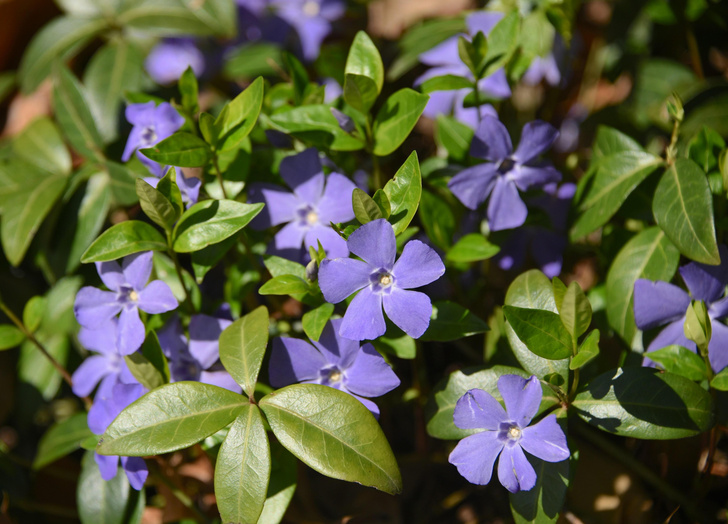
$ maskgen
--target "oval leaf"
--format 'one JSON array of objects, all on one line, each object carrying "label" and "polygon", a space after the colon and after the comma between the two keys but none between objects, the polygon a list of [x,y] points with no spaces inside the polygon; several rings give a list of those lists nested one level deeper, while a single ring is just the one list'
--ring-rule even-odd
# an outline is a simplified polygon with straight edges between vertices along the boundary
[{"label": "oval leaf", "polygon": [[504,306],[503,311],[507,320],[520,340],[524,343],[529,350],[540,357],[555,360],[559,360],[569,357],[573,351],[573,344],[571,336],[564,326],[559,316],[549,311],[508,306]]},{"label": "oval leaf", "polygon": [[80,448],[82,443],[93,434],[88,428],[86,412],[75,414],[63,421],[55,424],[44,434],[39,443],[37,453],[33,463],[33,469],[38,470]]},{"label": "oval leaf", "polygon": [[417,155],[414,150],[396,173],[393,179],[389,180],[384,187],[384,192],[388,198],[391,206],[391,213],[389,220],[393,227],[396,236],[405,231],[414,217],[417,210],[422,192],[422,178]]},{"label": "oval leaf", "polygon": [[90,245],[80,260],[84,263],[115,260],[133,253],[152,250],[167,250],[167,245],[165,239],[154,227],[144,222],[131,220],[116,224],[107,230]]},{"label": "oval leaf", "polygon": [[429,96],[404,87],[389,97],[378,111],[373,124],[374,144],[373,151],[375,155],[384,156],[394,152],[404,141],[413,129],[429,100]]},{"label": "oval leaf", "polygon": [[253,395],[256,383],[268,341],[268,334],[269,318],[268,311],[265,306],[261,306],[229,325],[222,333],[219,338],[220,358],[226,369],[249,396]]},{"label": "oval leaf", "polygon": [[453,262],[474,262],[488,259],[494,256],[500,251],[500,247],[491,243],[482,235],[478,233],[474,233],[463,236],[447,253],[446,260]]},{"label": "oval leaf", "polygon": [[210,149],[207,143],[193,134],[179,131],[151,147],[139,151],[152,160],[164,165],[171,165],[179,167],[200,167],[205,166],[210,158]]},{"label": "oval leaf", "polygon": [[222,241],[238,232],[250,222],[263,208],[264,204],[245,204],[230,200],[208,200],[196,204],[187,210],[182,216],[175,227],[173,248],[178,252],[190,252],[199,250]]}]

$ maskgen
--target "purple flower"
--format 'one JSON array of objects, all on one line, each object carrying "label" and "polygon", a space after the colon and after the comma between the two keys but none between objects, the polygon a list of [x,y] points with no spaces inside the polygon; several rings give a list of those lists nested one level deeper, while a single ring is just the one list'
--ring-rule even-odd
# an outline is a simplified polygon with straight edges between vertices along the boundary
[{"label": "purple flower", "polygon": [[350,251],[363,260],[347,258],[323,259],[319,272],[319,284],[325,298],[330,303],[340,302],[355,292],[360,291],[349,305],[339,329],[339,335],[354,340],[374,339],[385,333],[386,327],[382,310],[382,305],[390,320],[410,336],[418,339],[428,328],[433,307],[428,296],[423,293],[409,290],[431,283],[444,274],[445,268],[440,258],[432,248],[417,240],[412,240],[406,244],[400,257],[395,264],[396,250],[396,240],[392,226],[384,219],[378,219],[363,225],[349,236],[347,243]]},{"label": "purple flower", "polygon": [[205,57],[201,50],[197,47],[194,40],[190,38],[166,38],[157,44],[151,51],[145,61],[145,69],[152,79],[159,84],[169,84],[177,81],[188,67],[192,68],[195,76],[200,77],[205,70]]},{"label": "purple flower", "polygon": [[[199,178],[192,176],[188,177],[184,176],[182,169],[178,168],[176,170],[176,181],[181,193],[183,203],[185,203],[185,207],[188,208],[197,203],[199,198],[199,192],[201,185],[201,181]],[[153,177],[147,177],[143,179],[153,187],[156,188],[160,180],[159,178]]]},{"label": "purple flower", "polygon": [[711,321],[712,335],[709,345],[709,360],[714,371],[718,372],[728,365],[728,327],[718,320],[728,317],[728,297],[724,297],[725,286],[728,282],[728,247],[720,246],[721,265],[716,266],[693,262],[681,267],[679,271],[690,293],[670,283],[643,279],[638,279],[634,286],[634,314],[637,327],[642,330],[647,330],[661,325],[668,324],[648,346],[647,352],[659,349],[671,345],[679,345],[696,352],[697,348],[695,343],[685,337],[683,328],[686,312],[691,303],[691,299],[704,301]]},{"label": "purple flower", "polygon": [[[165,102],[156,107],[154,101],[144,103],[127,105],[125,113],[126,118],[133,126],[128,139],[121,159],[126,162],[130,159],[133,152],[137,150],[151,147],[170,136],[184,124],[184,120],[170,104]],[[137,151],[137,157],[155,176],[162,177],[166,168],[146,157],[141,152]]]},{"label": "purple flower", "polygon": [[363,397],[375,397],[383,395],[399,386],[400,381],[394,372],[369,342],[360,347],[360,342],[341,337],[339,332],[343,319],[334,319],[327,323],[318,342],[314,341],[310,343],[303,340],[289,337],[281,337],[273,340],[269,371],[271,385],[277,388],[298,382],[320,384],[332,387],[350,394],[359,400],[378,418],[379,410],[375,403]]},{"label": "purple flower", "polygon": [[168,285],[160,280],[155,280],[147,285],[152,269],[152,252],[144,252],[125,257],[121,266],[115,261],[95,263],[102,281],[110,291],[106,291],[90,286],[83,287],[77,294],[74,306],[74,311],[77,321],[84,327],[92,330],[101,328],[105,323],[120,313],[116,338],[116,346],[121,355],[131,354],[141,346],[145,337],[145,328],[139,316],[139,309],[148,313],[155,314],[170,311],[177,307],[178,303]]},{"label": "purple flower", "polygon": [[300,39],[304,58],[308,61],[312,61],[318,56],[321,44],[332,28],[332,22],[342,17],[345,11],[345,3],[341,0],[272,0],[271,4],[277,8],[277,15],[296,29]]},{"label": "purple flower", "polygon": [[88,396],[99,383],[97,396],[108,396],[114,386],[120,383],[132,384],[136,382],[117,346],[118,338],[118,321],[115,317],[102,323],[98,329],[92,330],[83,327],[79,332],[78,339],[85,348],[100,354],[87,357],[73,374],[73,393],[80,397]]},{"label": "purple flower", "polygon": [[534,58],[529,67],[522,77],[522,81],[528,85],[539,85],[543,79],[551,86],[557,86],[561,80],[561,74],[557,62],[553,53],[549,53],[547,56],[543,57],[538,56]]},{"label": "purple flower", "polygon": [[490,161],[465,169],[451,179],[448,186],[455,196],[468,208],[475,210],[491,195],[487,211],[490,229],[494,231],[518,227],[524,223],[528,212],[525,204],[519,196],[519,192],[561,180],[561,174],[547,162],[535,160],[538,156],[549,149],[558,136],[558,131],[548,123],[541,121],[530,122],[524,126],[520,142],[514,152],[510,137],[505,127],[497,118],[485,116],[475,134],[470,150],[470,155]]},{"label": "purple flower", "polygon": [[280,175],[293,192],[279,186],[270,184],[258,184],[250,188],[249,198],[250,202],[263,202],[267,205],[254,221],[254,225],[260,229],[287,223],[275,236],[271,252],[293,260],[306,261],[308,257],[308,246],[317,248],[319,240],[329,257],[346,257],[349,253],[345,241],[330,227],[329,222],[340,223],[354,219],[352,204],[352,193],[356,186],[346,177],[338,173],[331,173],[325,177],[317,150],[312,148],[282,160],[280,167]]},{"label": "purple flower", "polygon": [[218,339],[223,330],[231,324],[231,320],[224,318],[219,318],[201,314],[191,316],[189,327],[189,340],[184,334],[179,319],[176,315],[159,331],[158,335],[161,347],[169,361],[169,367],[172,382],[190,380],[215,385],[239,393],[243,392],[241,388],[219,362],[219,346]]},{"label": "purple flower", "polygon": [[[88,427],[94,434],[99,435],[103,434],[111,423],[126,407],[146,393],[146,388],[138,384],[116,384],[107,396],[97,396],[88,414]],[[94,457],[103,479],[108,481],[115,477],[118,471],[119,458],[131,486],[136,490],[141,490],[148,475],[148,470],[143,458],[139,457],[132,457],[106,456],[96,453]]]},{"label": "purple flower", "polygon": [[[416,86],[431,78],[444,75],[452,75],[464,77],[474,81],[474,77],[468,68],[460,59],[458,49],[458,35],[446,40],[437,46],[420,55],[420,62],[433,67],[414,81]],[[475,128],[480,120],[478,113],[482,116],[495,113],[491,106],[485,105],[478,108],[465,108],[463,104],[465,97],[473,91],[467,88],[458,90],[438,91],[432,93],[423,114],[433,119],[440,114],[449,114],[454,111],[455,118],[470,126]],[[511,90],[503,69],[499,69],[492,74],[478,82],[479,91],[485,93],[494,98],[503,98],[511,96]],[[496,12],[476,12],[469,15],[466,20],[469,34],[473,36],[480,30],[487,35],[502,18],[504,14]]]},{"label": "purple flower", "polygon": [[513,375],[503,375],[498,380],[498,388],[505,403],[506,409],[490,394],[480,389],[471,389],[457,401],[454,413],[454,424],[461,429],[485,429],[461,440],[450,454],[449,462],[456,466],[460,474],[473,484],[484,485],[489,483],[495,462],[499,455],[498,476],[500,483],[512,493],[533,489],[536,482],[536,473],[523,451],[549,462],[559,462],[569,458],[570,454],[564,432],[557,422],[556,416],[551,414],[532,426],[528,426],[538,410],[542,396],[541,386],[535,375],[528,379]]}]

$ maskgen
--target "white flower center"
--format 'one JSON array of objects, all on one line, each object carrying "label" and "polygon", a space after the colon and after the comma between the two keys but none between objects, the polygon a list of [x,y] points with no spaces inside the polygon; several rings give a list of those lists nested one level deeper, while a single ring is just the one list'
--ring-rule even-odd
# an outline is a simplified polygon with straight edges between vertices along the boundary
[{"label": "white flower center", "polygon": [[338,382],[341,380],[342,376],[341,372],[337,370],[337,371],[332,372],[329,376],[329,381],[333,383]]},{"label": "white flower center", "polygon": [[384,286],[388,286],[392,284],[392,279],[391,275],[386,274],[382,274],[384,275],[381,275],[379,280],[380,284]]},{"label": "white flower center", "polygon": [[306,214],[305,218],[308,223],[308,224],[312,225],[318,222],[318,215],[315,211],[311,210]]},{"label": "white flower center", "polygon": [[156,144],[157,140],[157,135],[154,126],[149,126],[144,128],[141,134],[141,138],[144,145],[148,145],[150,146]]},{"label": "white flower center", "polygon": [[314,0],[310,0],[305,2],[303,6],[302,10],[304,14],[310,17],[314,17],[320,14],[320,4]]},{"label": "white flower center", "polygon": [[137,292],[135,290],[131,290],[128,295],[129,300],[134,302],[138,301],[139,296]]},{"label": "white flower center", "polygon": [[522,433],[521,429],[515,425],[512,425],[508,430],[507,434],[509,438],[513,440],[517,440],[521,437]]}]

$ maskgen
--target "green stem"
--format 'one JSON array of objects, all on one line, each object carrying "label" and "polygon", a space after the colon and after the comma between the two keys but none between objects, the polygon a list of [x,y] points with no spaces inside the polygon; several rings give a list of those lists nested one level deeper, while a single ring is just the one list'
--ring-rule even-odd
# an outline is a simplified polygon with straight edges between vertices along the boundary
[{"label": "green stem", "polygon": [[222,172],[219,166],[217,154],[218,153],[214,152],[213,159],[213,163],[215,170],[217,179],[221,188],[224,198],[228,200],[228,196],[223,182]]},{"label": "green stem", "polygon": [[680,122],[679,120],[675,120],[671,136],[671,140],[666,150],[666,160],[668,165],[672,165],[675,161],[677,156],[677,143],[679,134]]},{"label": "green stem", "polygon": [[188,310],[191,313],[195,311],[194,305],[193,305],[189,291],[185,283],[182,271],[182,268],[176,253],[171,247],[168,247],[168,252],[174,263],[176,272],[181,285],[184,291],[185,295],[185,303]]},{"label": "green stem", "polygon": [[482,119],[480,109],[480,96],[478,87],[478,83],[480,79],[476,77],[475,82],[473,93],[474,98],[476,107],[475,106],[479,125]]}]

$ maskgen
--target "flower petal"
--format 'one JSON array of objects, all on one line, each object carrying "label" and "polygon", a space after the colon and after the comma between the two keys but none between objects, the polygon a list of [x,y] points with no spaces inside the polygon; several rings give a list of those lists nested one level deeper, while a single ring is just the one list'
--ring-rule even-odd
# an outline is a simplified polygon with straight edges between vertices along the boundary
[{"label": "flower petal", "polygon": [[498,465],[498,477],[502,485],[512,493],[516,493],[520,491],[528,491],[534,487],[537,479],[535,471],[526,457],[521,447],[517,444],[510,446],[506,446],[501,454]]},{"label": "flower petal", "polygon": [[420,287],[435,281],[443,275],[445,271],[445,267],[439,255],[430,247],[418,240],[412,240],[405,245],[401,255],[393,267],[392,274],[395,276],[397,288],[407,289]]},{"label": "flower petal", "polygon": [[350,235],[347,242],[350,252],[363,259],[376,269],[382,268],[387,270],[391,270],[394,264],[396,253],[396,241],[393,228],[389,222],[385,219],[377,219],[363,225]]},{"label": "flower petal", "polygon": [[152,269],[152,251],[131,254],[123,259],[122,268],[126,284],[131,285],[134,290],[138,291],[142,290],[149,280]]},{"label": "flower petal", "polygon": [[721,298],[724,294],[725,287],[728,282],[728,249],[725,245],[721,245],[719,249],[721,261],[721,265],[715,266],[693,262],[679,268],[680,273],[688,288],[694,300],[702,300],[709,304]]},{"label": "flower petal", "polygon": [[376,403],[368,399],[362,397],[351,392],[343,388],[341,390],[349,394],[353,397],[360,401],[372,414],[378,420],[380,415],[380,411]]},{"label": "flower petal", "polygon": [[186,353],[188,349],[187,338],[183,332],[179,318],[175,313],[162,328],[157,331],[157,334],[160,345],[166,357],[171,360],[176,360]]},{"label": "flower petal", "polygon": [[252,223],[255,228],[263,229],[292,221],[296,218],[295,211],[301,204],[297,196],[280,186],[269,184],[252,184],[249,190],[248,199],[249,203],[265,203],[264,207],[261,211],[255,218]]},{"label": "flower petal", "polygon": [[722,319],[728,316],[728,297],[724,298],[710,304],[708,311],[711,318],[716,319]]},{"label": "flower petal", "polygon": [[100,381],[106,376],[114,372],[111,362],[105,356],[95,355],[85,359],[72,375],[73,386],[72,390],[75,395],[82,397],[90,395],[93,390]]},{"label": "flower petal", "polygon": [[560,181],[562,177],[561,173],[551,165],[544,162],[537,165],[528,165],[516,164],[513,169],[509,172],[509,176],[515,183],[518,188],[522,191],[526,191],[531,188],[536,187],[541,187],[546,184],[553,183]]},{"label": "flower petal", "polygon": [[342,370],[350,367],[360,352],[360,344],[358,341],[346,338],[339,335],[339,330],[343,321],[344,320],[339,318],[330,320],[325,326],[318,341],[311,341],[314,346],[319,350],[329,364],[334,364]]},{"label": "flower petal", "polygon": [[340,223],[347,222],[355,217],[352,205],[352,194],[356,186],[353,182],[343,175],[334,172],[329,174],[326,180],[326,186],[322,196],[317,205],[320,221],[327,225],[329,222]]},{"label": "flower petal", "polygon": [[[504,69],[500,68],[485,78],[481,79],[478,83],[479,90],[489,95],[493,98],[506,98],[511,96],[512,92],[505,73]],[[497,117],[497,113],[491,114],[491,116]]]},{"label": "flower petal", "polygon": [[507,130],[497,117],[485,116],[476,130],[475,135],[471,144],[470,153],[473,157],[489,160],[493,162],[499,162],[509,157],[512,152],[512,143]]},{"label": "flower petal", "polygon": [[228,320],[200,314],[191,317],[188,329],[189,333],[189,352],[198,362],[202,369],[206,370],[212,366],[219,358],[219,339],[220,335],[232,322]]},{"label": "flower petal", "polygon": [[84,327],[91,329],[95,329],[103,325],[120,312],[123,306],[118,300],[115,292],[103,291],[94,287],[87,286],[80,289],[75,299],[74,306],[74,313],[78,322]]},{"label": "flower petal", "polygon": [[467,24],[469,34],[473,36],[479,31],[483,32],[487,36],[493,28],[503,17],[503,13],[494,11],[477,11],[468,15],[466,19],[466,26]]},{"label": "flower petal", "polygon": [[319,268],[319,273],[318,277],[320,287],[326,301],[334,304],[340,302],[352,294],[370,283],[369,278],[372,270],[366,262],[348,258],[327,259],[323,260]]},{"label": "flower petal", "polygon": [[634,316],[637,327],[643,331],[675,320],[683,317],[690,303],[690,298],[686,292],[680,288],[667,282],[638,279],[634,285]]},{"label": "flower petal", "polygon": [[431,93],[430,92],[430,97],[423,111],[423,115],[433,119],[440,115],[450,115],[453,109],[457,96],[457,91],[436,91]]},{"label": "flower petal", "polygon": [[391,321],[406,333],[414,338],[419,338],[426,331],[429,326],[430,320],[432,313],[432,305],[430,299],[426,294],[419,292],[400,289],[396,286],[391,288],[391,293],[383,295],[382,301],[387,315]]},{"label": "flower petal", "polygon": [[307,228],[301,226],[299,221],[292,221],[285,226],[275,235],[273,245],[275,251],[280,252],[287,250],[293,250],[300,251],[307,229]]},{"label": "flower petal", "polygon": [[459,473],[472,484],[485,485],[491,480],[494,463],[504,447],[503,442],[498,439],[498,433],[494,431],[484,431],[467,437],[461,440],[449,455],[448,461],[457,467]]},{"label": "flower petal", "polygon": [[280,174],[283,179],[301,201],[310,204],[314,204],[318,202],[322,195],[325,181],[320,160],[318,155],[318,151],[314,148],[309,148],[298,154],[284,158],[281,162],[280,167]]},{"label": "flower petal", "polygon": [[500,176],[496,183],[488,205],[487,214],[491,231],[496,231],[515,228],[523,225],[527,217],[528,212],[525,204],[520,197],[515,183]]},{"label": "flower petal", "polygon": [[352,365],[345,370],[345,387],[353,393],[367,397],[375,397],[383,395],[399,386],[400,380],[384,359],[370,343],[363,345]]},{"label": "flower petal", "polygon": [[121,457],[121,465],[125,472],[129,482],[132,488],[138,491],[142,489],[148,476],[148,470],[144,459],[140,457]]},{"label": "flower petal", "polygon": [[137,304],[139,308],[148,313],[153,314],[157,314],[175,310],[178,306],[178,302],[168,285],[164,282],[160,280],[154,280],[147,285],[144,289],[139,292]]},{"label": "flower petal", "polygon": [[712,336],[709,345],[709,359],[714,372],[718,373],[728,365],[728,326],[717,320],[712,320]]},{"label": "flower petal", "polygon": [[237,393],[242,393],[242,389],[240,385],[236,383],[232,376],[226,370],[220,370],[216,371],[201,371],[199,381],[203,383],[214,385],[231,391]]},{"label": "flower petal", "polygon": [[448,183],[448,187],[457,198],[468,208],[474,210],[478,208],[487,198],[494,186],[497,178],[497,165],[492,163],[485,163],[476,165],[462,171],[452,178]]},{"label": "flower petal", "polygon": [[95,263],[97,271],[102,281],[107,288],[112,291],[118,291],[122,285],[126,283],[126,280],[119,264],[115,261],[108,261],[106,262],[97,262]]},{"label": "flower petal", "polygon": [[335,231],[331,227],[319,223],[308,230],[305,235],[303,247],[308,252],[309,245],[318,251],[318,242],[320,241],[326,253],[327,257],[331,259],[349,257],[349,252],[346,241]]},{"label": "flower petal", "polygon": [[516,150],[513,154],[513,159],[522,164],[526,163],[542,154],[550,148],[559,136],[558,130],[550,124],[541,120],[538,120],[527,123],[523,128],[520,141]]},{"label": "flower petal", "polygon": [[684,334],[684,328],[685,316],[667,325],[652,341],[649,345],[646,351],[653,351],[672,345],[679,345],[687,348],[696,353],[697,348],[695,343],[687,339]]},{"label": "flower petal", "polygon": [[462,429],[475,429],[482,428],[488,430],[499,430],[501,423],[509,421],[507,413],[498,401],[489,393],[480,389],[471,389],[458,399],[454,410],[453,419],[455,426]]},{"label": "flower petal", "polygon": [[170,136],[184,124],[185,120],[169,102],[163,102],[156,107],[154,117],[154,125],[158,141],[162,141]]},{"label": "flower petal", "polygon": [[364,287],[359,293],[351,302],[344,316],[338,333],[343,337],[355,340],[375,339],[386,332],[386,326],[382,310],[382,295],[373,293],[371,287]]},{"label": "flower petal", "polygon": [[114,455],[110,456],[99,455],[98,453],[94,453],[94,459],[98,466],[102,479],[106,481],[112,480],[116,475],[118,471],[119,457]]},{"label": "flower petal", "polygon": [[145,103],[130,104],[125,107],[125,117],[128,122],[135,126],[146,126],[154,124],[154,112],[156,104],[153,100]]},{"label": "flower petal", "polygon": [[427,51],[419,55],[419,61],[425,65],[434,66],[445,66],[455,64],[459,62],[458,41],[458,37],[451,37]]},{"label": "flower petal", "polygon": [[498,388],[505,403],[507,413],[511,420],[515,422],[520,428],[525,428],[530,422],[537,412],[543,395],[542,389],[538,378],[534,376],[528,379],[515,375],[502,375],[498,380]]},{"label": "flower petal", "polygon": [[117,335],[117,347],[121,355],[130,355],[140,348],[145,338],[145,328],[139,316],[137,307],[127,307],[122,310],[119,320]]},{"label": "flower petal", "polygon": [[552,414],[547,416],[536,424],[523,429],[521,438],[518,442],[523,449],[529,453],[547,462],[558,462],[568,459],[570,455],[566,437],[563,430],[559,424],[556,415]]},{"label": "flower petal", "polygon": [[319,371],[327,365],[326,359],[318,350],[306,341],[289,337],[279,337],[273,339],[271,356],[269,366],[269,377],[271,385],[277,388],[306,380],[313,380],[319,378]]},{"label": "flower petal", "polygon": [[117,354],[116,341],[117,321],[116,317],[104,322],[96,329],[80,328],[78,335],[79,342],[87,349],[104,354]]}]

